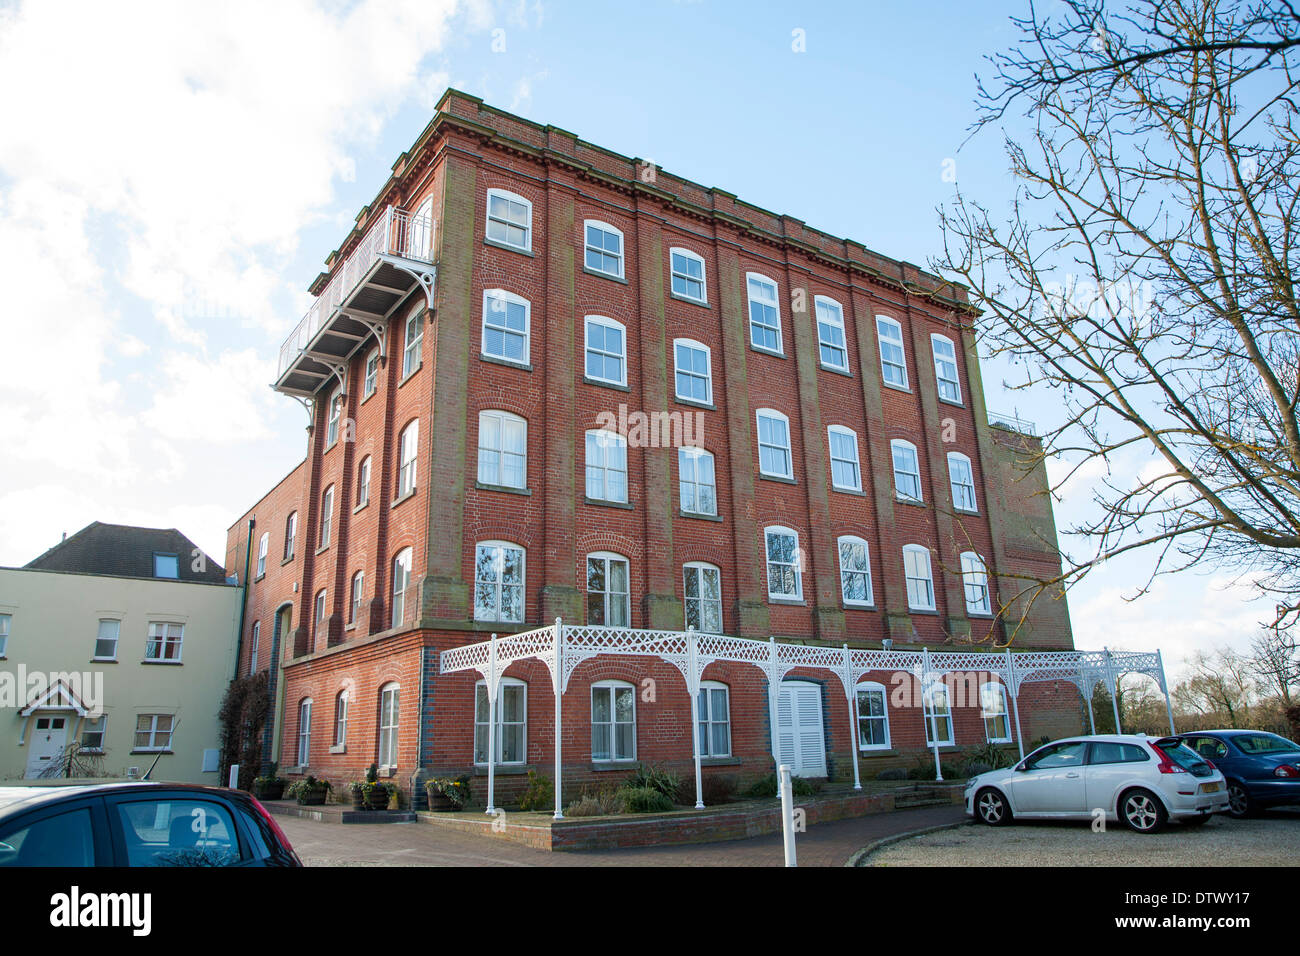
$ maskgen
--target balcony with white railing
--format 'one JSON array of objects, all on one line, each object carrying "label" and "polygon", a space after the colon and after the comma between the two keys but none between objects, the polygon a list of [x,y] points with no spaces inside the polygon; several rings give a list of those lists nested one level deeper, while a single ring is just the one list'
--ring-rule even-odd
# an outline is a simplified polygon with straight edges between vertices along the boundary
[{"label": "balcony with white railing", "polygon": [[433,264],[436,224],[430,214],[411,213],[390,205],[376,218],[362,238],[334,274],[281,347],[274,388],[290,394],[309,396],[372,335],[380,339],[390,314],[419,286],[431,305],[435,268]]},{"label": "balcony with white railing", "polygon": [[1021,418],[1016,415],[992,411],[988,411],[987,418],[990,426],[1032,437],[1038,437],[1037,429],[1034,422]]}]

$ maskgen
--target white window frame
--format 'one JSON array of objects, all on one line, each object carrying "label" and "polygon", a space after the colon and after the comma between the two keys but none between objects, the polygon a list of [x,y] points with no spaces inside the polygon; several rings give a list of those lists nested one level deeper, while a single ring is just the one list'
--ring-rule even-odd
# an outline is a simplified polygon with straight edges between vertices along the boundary
[{"label": "white window frame", "polygon": [[364,371],[363,378],[363,402],[375,393],[377,389],[377,376],[379,364],[379,348],[373,348],[366,356],[363,367]]},{"label": "white window frame", "polygon": [[[707,266],[702,256],[684,247],[670,247],[670,295],[687,301],[704,305],[708,305],[707,282]],[[677,255],[695,262],[700,265],[700,275],[698,279],[687,272],[678,271],[674,259]],[[674,282],[679,278],[686,284],[697,282],[700,284],[701,296],[697,298],[685,292],[678,292],[673,288]]]},{"label": "white window frame", "polygon": [[296,510],[291,512],[286,519],[286,535],[283,559],[287,561],[295,556],[296,544],[296,535],[298,520],[298,513]]},{"label": "white window frame", "polygon": [[[764,542],[765,574],[767,581],[768,601],[787,602],[803,600],[802,583],[802,562],[798,532],[785,526],[766,526],[764,530]],[[770,556],[769,539],[773,536],[788,536],[793,538],[793,562],[773,562]],[[794,568],[795,593],[773,592],[771,588],[772,578],[772,568],[774,564],[782,568]]]},{"label": "white window frame", "polygon": [[[491,360],[516,365],[529,365],[531,352],[531,304],[529,300],[503,289],[485,289],[483,296],[483,312],[481,330],[480,355]],[[487,352],[487,335],[490,328],[500,332],[506,336],[523,336],[523,357],[517,358]],[[489,322],[489,315],[494,312],[506,313],[505,307],[494,309],[493,302],[518,305],[523,307],[524,328],[521,333],[502,324]]]},{"label": "white window frame", "polygon": [[[730,690],[727,684],[716,681],[702,681],[699,686],[697,709],[699,716],[697,724],[697,734],[700,738],[699,749],[701,757],[724,758],[732,756],[732,739],[730,713]],[[726,745],[724,750],[715,751],[713,747],[713,729],[719,726],[725,727]],[[723,694],[723,719],[717,719],[714,703],[718,692]]]},{"label": "white window frame", "polygon": [[[771,354],[784,355],[782,318],[781,314],[779,285],[776,281],[761,273],[747,272],[745,281],[747,301],[746,313],[751,347]],[[755,325],[753,309],[755,304],[762,306],[769,306],[775,311],[775,335],[777,344],[775,348],[755,341]],[[771,290],[771,298],[756,299],[751,285],[752,281],[769,286]],[[772,332],[772,327],[762,323],[758,323],[759,327]]]},{"label": "white window frame", "polygon": [[[637,760],[637,695],[635,686],[627,681],[615,680],[602,680],[591,685],[590,701],[591,705],[591,758],[593,763],[631,762]],[[629,723],[617,721],[616,691],[628,691],[632,702],[631,739],[631,754],[621,755],[617,753],[618,726]],[[610,751],[608,756],[597,757],[595,743],[597,722],[595,718],[595,698],[598,691],[609,693],[610,720],[600,724],[609,727]]]},{"label": "white window frame", "polygon": [[403,352],[403,381],[422,367],[423,317],[424,306],[419,306],[407,317],[404,327]]},{"label": "white window frame", "polygon": [[[80,738],[82,752],[99,753],[104,753],[104,742],[106,735],[108,718],[105,713],[96,718],[87,717],[82,725]],[[98,745],[87,744],[87,735],[98,735]]]},{"label": "white window frame", "polygon": [[[600,220],[588,219],[583,222],[583,260],[584,270],[590,273],[620,279],[625,277],[624,261],[625,245],[624,232],[613,225]],[[618,254],[612,254],[602,246],[592,246],[587,230],[592,228],[618,237]],[[611,272],[607,269],[594,267],[588,263],[588,255],[594,251],[602,260],[607,257],[617,259],[617,272]]]},{"label": "white window frame", "polygon": [[259,539],[256,569],[256,577],[260,578],[265,574],[266,568],[266,564],[269,548],[269,532],[264,532]]},{"label": "white window frame", "polygon": [[[712,406],[714,402],[712,389],[711,348],[696,340],[687,338],[678,338],[673,340],[674,376],[674,393],[676,400]],[[683,369],[680,359],[678,348],[684,348],[691,351],[704,353],[706,369],[703,376],[693,369]],[[680,378],[684,375],[691,381],[697,381],[702,377],[705,388],[705,397],[701,399],[691,395],[684,395],[681,390]]]},{"label": "white window frame", "polygon": [[[932,356],[935,370],[936,384],[939,399],[958,405],[963,403],[960,381],[960,374],[955,343],[949,337],[936,333],[931,333]],[[952,378],[945,375],[943,367],[946,363],[952,366]],[[949,354],[941,356],[941,346],[945,346]],[[949,387],[952,394],[945,394],[945,386]]]},{"label": "white window frame", "polygon": [[[170,752],[175,725],[175,714],[138,714],[133,740],[132,752]],[[143,745],[139,743],[139,734],[147,734],[148,743]],[[161,729],[160,724],[165,719],[167,723],[167,729]],[[143,721],[148,721],[148,728],[140,728]]]},{"label": "white window frame", "polygon": [[[759,460],[759,471],[761,476],[788,479],[793,479],[793,457],[789,417],[774,409],[768,408],[759,408],[756,412],[756,432]],[[784,429],[784,445],[764,442],[762,436],[762,425],[765,417],[781,424]],[[764,448],[783,451],[786,468],[784,472],[767,471],[763,466],[763,452]]]},{"label": "white window frame", "polygon": [[[953,746],[955,741],[950,687],[940,680],[932,680],[924,690],[923,707],[927,746]],[[939,711],[934,695],[936,691],[941,691],[944,705],[943,710]],[[942,726],[946,731],[946,736],[940,737],[935,733]]]},{"label": "white window frame", "polygon": [[398,455],[399,461],[397,499],[399,500],[414,492],[418,486],[419,418],[410,421],[400,432],[398,442]]},{"label": "white window frame", "polygon": [[[908,600],[908,607],[913,610],[932,611],[936,610],[935,591],[931,558],[929,549],[922,545],[908,544],[903,547],[905,582]],[[912,583],[925,581],[928,587],[929,603],[924,604],[914,600]],[[909,567],[909,555],[916,562],[924,562],[924,577],[919,573],[913,573],[922,570],[920,566]]]},{"label": "white window frame", "polygon": [[[148,624],[148,636],[146,647],[145,660],[149,662],[182,663],[183,659],[183,646],[185,626],[183,622],[151,620]],[[171,628],[180,629],[174,637]],[[174,654],[169,655],[167,651],[174,647]],[[161,628],[161,632],[156,632],[155,628]]]},{"label": "white window frame", "polygon": [[296,758],[298,767],[309,767],[310,755],[311,727],[313,700],[308,696],[300,701],[298,712],[298,726]]},{"label": "white window frame", "polygon": [[409,588],[412,570],[413,550],[410,546],[399,551],[394,557],[392,567],[393,590],[390,622],[392,627],[397,628],[403,624],[405,615],[406,592]]},{"label": "white window frame", "polygon": [[342,406],[341,391],[336,389],[331,396],[327,408],[327,433],[326,450],[333,447],[338,440]]},{"label": "white window frame", "polygon": [[[884,685],[873,681],[858,682],[855,689],[858,723],[858,743],[859,751],[872,751],[887,750],[891,748],[889,709],[889,696]],[[878,722],[884,729],[884,743],[866,743],[861,729],[865,722]],[[862,694],[880,694],[883,712],[880,716],[864,713],[862,706]]]},{"label": "white window frame", "polygon": [[[849,373],[849,365],[846,330],[843,315],[843,307],[837,300],[823,295],[815,295],[814,300],[814,318],[817,326],[818,342],[818,363],[824,368]],[[842,362],[838,364],[825,361],[823,351],[826,347],[838,351],[842,357]],[[823,322],[832,330],[838,330],[840,342],[829,341],[823,335]],[[823,316],[823,309],[827,310],[827,314]]]},{"label": "white window frame", "polygon": [[[837,557],[840,570],[841,600],[845,607],[874,608],[874,589],[870,556],[870,548],[868,542],[860,536],[844,535],[837,538]],[[862,546],[866,565],[865,569],[844,569],[843,545]],[[866,600],[849,599],[846,595],[846,575],[865,575]]]},{"label": "white window frame", "polygon": [[[1010,716],[1005,685],[997,681],[985,681],[980,686],[980,699],[981,715],[984,725],[986,740],[990,743],[1008,743],[1012,742]],[[1005,735],[994,736],[991,731],[990,723],[1000,719],[1005,729]],[[1000,711],[989,710],[989,705],[995,693]]]},{"label": "white window frame", "polygon": [[[492,188],[487,190],[485,206],[485,230],[484,237],[487,242],[506,248],[531,253],[532,223],[532,205],[531,201],[515,193],[502,189]],[[509,219],[509,209],[507,209],[506,218],[492,215],[492,198],[499,198],[525,206],[526,218],[526,225],[522,225]],[[496,238],[491,235],[493,222],[503,223],[507,228],[523,229],[526,238],[523,244],[514,243],[506,239]]]},{"label": "white window frame", "polygon": [[[955,510],[972,514],[978,514],[978,501],[975,488],[973,463],[969,457],[959,452],[948,452],[947,458],[950,480],[950,489]],[[966,478],[970,479],[966,482],[959,481],[957,471],[954,467],[954,462],[964,466]],[[970,504],[969,508],[964,504],[959,490],[965,490],[969,496]]]},{"label": "white window frame", "polygon": [[[699,633],[724,633],[724,619],[721,569],[712,563],[701,561],[692,561],[683,565],[683,593],[684,627],[689,628],[693,626]],[[718,587],[717,602],[704,598],[704,578],[706,572],[711,572],[717,577]],[[706,605],[715,605],[718,625],[716,631],[705,627],[706,619]],[[696,597],[690,597],[687,581],[693,577],[696,584]],[[696,624],[692,625],[690,610],[692,602],[697,605]]]},{"label": "white window frame", "polygon": [[[678,449],[679,491],[679,507],[683,514],[716,516],[718,512],[716,466],[715,456],[706,450],[695,446],[684,446]],[[691,501],[698,506],[702,498],[701,489],[710,489],[712,509],[687,508],[684,502],[689,489]],[[712,481],[706,482],[700,478],[700,463],[707,459]],[[691,462],[691,478],[687,477],[687,460]]]},{"label": "white window frame", "polygon": [[258,667],[258,660],[260,652],[260,620],[253,622],[250,640],[250,664],[249,675],[257,673]]},{"label": "white window frame", "polygon": [[358,467],[358,508],[368,505],[370,494],[370,485],[372,462],[371,455],[366,455]]},{"label": "white window frame", "polygon": [[347,688],[343,688],[335,695],[335,705],[333,747],[342,748],[346,747],[347,736],[348,713],[350,702]]},{"label": "white window frame", "polygon": [[[882,382],[887,386],[910,392],[906,360],[906,347],[901,324],[897,319],[883,315],[876,315],[878,347],[880,355]],[[886,358],[886,343],[902,352],[898,360]],[[896,370],[901,377],[901,382],[890,380],[890,369]],[[886,336],[883,326],[890,328],[895,335]]]},{"label": "white window frame", "polygon": [[[974,616],[992,616],[991,591],[987,566],[983,559],[976,551],[962,552],[960,558],[964,600],[967,613]],[[977,598],[982,592],[982,601]],[[972,602],[972,595],[978,599]]]},{"label": "white window frame", "polygon": [[[630,561],[625,555],[608,551],[590,552],[586,557],[586,595],[587,623],[602,626],[631,627],[631,574]],[[622,611],[622,623],[611,623],[612,617],[611,611],[615,609],[615,601],[619,598],[620,592],[610,590],[611,569],[614,562],[621,562],[624,566],[624,574],[627,591],[621,593],[623,602]],[[606,587],[605,591],[594,591],[590,589],[590,563],[594,561],[603,563],[603,574]],[[591,616],[591,607],[592,595],[602,595],[601,604],[602,621],[592,621]]]},{"label": "white window frame", "polygon": [[[379,700],[378,733],[376,763],[379,769],[386,772],[391,771],[398,766],[398,755],[400,720],[400,682],[386,682],[380,689]],[[392,709],[392,722],[388,723],[389,713],[388,698],[391,694],[394,698],[394,705]]]},{"label": "white window frame", "polygon": [[349,623],[354,625],[358,623],[360,608],[364,598],[364,586],[365,574],[364,570],[357,570],[351,578],[351,595],[349,617]]},{"label": "white window frame", "polygon": [[[626,438],[606,429],[590,429],[585,434],[585,447],[584,494],[589,500],[628,503],[629,497],[628,455]],[[610,474],[622,475],[622,497],[611,497]],[[593,495],[593,471],[599,472],[601,494]],[[593,462],[593,437],[595,441],[594,448],[597,457]],[[617,451],[613,463],[610,455]],[[621,456],[621,469],[617,459]]]},{"label": "white window frame", "polygon": [[322,588],[316,593],[313,603],[313,643],[317,642],[322,635],[322,626],[327,627],[327,588]]},{"label": "white window frame", "polygon": [[328,547],[331,543],[334,494],[334,487],[331,483],[322,494],[322,514],[318,550]]},{"label": "white window frame", "polygon": [[[500,487],[523,489],[527,487],[527,465],[528,421],[518,415],[500,410],[484,410],[479,413],[477,479],[480,483]],[[522,454],[506,451],[506,433],[514,427],[523,431]],[[522,477],[517,485],[506,480],[506,459],[520,459],[522,463],[519,470]],[[485,460],[489,460],[495,455],[495,468],[497,480],[491,482],[485,478]],[[497,446],[485,445],[485,436],[500,439]]]},{"label": "white window frame", "polygon": [[[924,503],[924,491],[921,478],[918,450],[914,444],[903,439],[894,439],[890,441],[891,463],[894,478],[895,494],[898,500],[916,503]],[[910,452],[914,471],[900,469],[897,456],[899,451]],[[914,495],[900,487],[900,475],[914,479],[915,488],[917,493]]]},{"label": "white window frame", "polygon": [[[118,618],[99,618],[96,639],[92,660],[99,661],[116,661],[118,657],[118,650],[120,646],[121,627],[122,621]],[[7,637],[7,623],[8,615],[2,615],[6,627],[0,628],[0,656],[4,655],[4,647]],[[100,642],[112,640],[112,654],[100,654]],[[107,623],[116,625],[111,638],[104,636],[104,627]]]},{"label": "white window frame", "polygon": [[12,614],[0,614],[0,658],[5,658],[7,649],[7,643],[11,628]]},{"label": "white window frame", "polygon": [[[828,449],[831,469],[832,487],[837,490],[856,492],[862,492],[862,483],[858,436],[856,432],[844,426],[833,425],[828,427]],[[836,456],[835,436],[848,439],[851,445],[853,457],[850,459]],[[846,484],[836,481],[835,475],[837,463],[843,466],[852,466],[853,484]]]},{"label": "white window frame", "polygon": [[[498,685],[498,696],[495,707],[496,733],[492,739],[494,763],[498,766],[521,765],[527,763],[528,685],[522,679],[502,677]],[[479,747],[480,733],[486,737],[488,724],[486,717],[480,721],[479,704],[480,689],[486,704],[487,694],[486,682],[481,680],[475,684],[474,709],[473,763],[477,766],[486,766],[488,761],[479,759]],[[518,688],[523,694],[522,720],[505,722],[503,704],[506,688]],[[502,748],[502,729],[507,725],[519,727],[521,740],[518,759],[505,760]],[[486,757],[486,746],[483,751]]]},{"label": "white window frame", "polygon": [[[519,545],[504,540],[488,540],[475,543],[475,570],[473,603],[475,620],[498,623],[522,623],[526,615],[526,549]],[[520,588],[520,617],[516,620],[502,618],[502,591],[507,586]],[[520,580],[518,585],[507,585],[503,582],[504,564],[504,553],[506,549],[519,551]],[[480,617],[477,596],[479,586],[489,584],[494,588],[495,595],[494,606],[495,616]],[[496,576],[491,581],[478,579],[479,551],[483,549],[494,549],[493,562]]]},{"label": "white window frame", "polygon": [[[627,386],[628,350],[628,337],[626,328],[621,322],[603,315],[591,314],[584,317],[584,346],[583,375],[585,380],[620,386]],[[591,330],[593,326],[619,331],[622,341],[622,353],[610,352],[604,348],[594,349],[591,342]],[[602,358],[602,370],[606,360],[617,359],[619,371],[619,378],[609,378],[602,375],[592,375],[587,366],[587,359],[592,353]]]}]

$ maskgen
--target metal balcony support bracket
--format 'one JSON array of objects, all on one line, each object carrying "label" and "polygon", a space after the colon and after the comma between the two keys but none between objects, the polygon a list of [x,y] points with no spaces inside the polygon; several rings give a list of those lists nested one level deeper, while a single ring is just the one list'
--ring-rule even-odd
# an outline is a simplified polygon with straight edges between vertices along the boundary
[{"label": "metal balcony support bracket", "polygon": [[397,259],[391,259],[391,264],[396,268],[412,276],[420,286],[424,293],[427,306],[431,313],[434,309],[434,290],[436,282],[436,266],[421,267],[409,260]]},{"label": "metal balcony support bracket", "polygon": [[365,326],[377,342],[381,361],[386,357],[386,334],[387,324],[384,317],[376,317],[369,313],[360,312],[355,310],[344,310],[343,315]]},{"label": "metal balcony support bracket", "polygon": [[339,381],[341,393],[346,395],[348,387],[348,369],[347,364],[338,362],[336,357],[316,352],[311,352],[304,350],[304,353],[330,370],[331,375]]}]

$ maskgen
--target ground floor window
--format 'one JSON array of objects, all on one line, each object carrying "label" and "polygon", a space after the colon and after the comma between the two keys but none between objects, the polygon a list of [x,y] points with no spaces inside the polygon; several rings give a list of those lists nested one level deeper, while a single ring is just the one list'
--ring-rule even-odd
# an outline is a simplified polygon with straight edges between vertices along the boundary
[{"label": "ground floor window", "polygon": [[636,756],[635,741],[635,688],[629,683],[608,681],[592,685],[592,761],[634,760]]},{"label": "ground floor window", "polygon": [[726,757],[731,755],[731,737],[729,713],[729,690],[726,684],[714,682],[703,682],[700,687],[698,705],[700,755],[708,757]]},{"label": "ground floor window", "polygon": [[[504,678],[499,685],[496,712],[497,729],[494,762],[500,764],[521,764],[526,760],[527,688],[523,681]],[[489,701],[486,683],[481,681],[475,686],[474,760],[477,765],[488,763],[489,715]]]},{"label": "ground floor window", "polygon": [[299,716],[297,766],[304,767],[309,765],[310,753],[311,720],[312,710],[312,701],[309,697],[300,703]]},{"label": "ground floor window", "polygon": [[943,684],[937,682],[930,685],[925,691],[926,725],[926,746],[943,745],[951,745],[953,741],[953,729],[950,699],[947,687]]},{"label": "ground floor window", "polygon": [[170,750],[173,722],[173,714],[140,714],[137,719],[137,729],[135,734],[134,749],[137,751]]},{"label": "ground floor window", "polygon": [[887,749],[890,745],[890,740],[885,688],[880,683],[866,682],[858,684],[856,689],[858,708],[859,734],[859,746],[860,750]]},{"label": "ground floor window", "polygon": [[980,689],[981,709],[985,727],[987,740],[991,743],[1006,743],[1011,741],[1010,727],[1008,718],[1005,688],[998,682],[985,682]]},{"label": "ground floor window", "polygon": [[397,752],[399,717],[399,684],[391,683],[381,687],[379,749],[377,762],[381,768],[390,769],[397,766]]}]

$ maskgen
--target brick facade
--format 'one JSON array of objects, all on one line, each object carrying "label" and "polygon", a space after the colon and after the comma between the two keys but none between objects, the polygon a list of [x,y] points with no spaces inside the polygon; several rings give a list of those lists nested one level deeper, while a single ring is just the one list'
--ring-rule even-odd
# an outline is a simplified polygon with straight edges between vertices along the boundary
[{"label": "brick facade", "polygon": [[[345,379],[337,375],[320,385],[303,462],[230,529],[227,567],[242,569],[248,519],[256,520],[252,546],[269,529],[271,566],[249,585],[244,671],[253,621],[262,621],[259,666],[284,665],[276,731],[284,756],[296,752],[299,701],[314,700],[310,769],[338,780],[358,778],[377,753],[380,687],[400,684],[397,777],[472,771],[473,677],[437,674],[438,651],[552,621],[586,618],[586,555],[609,551],[628,559],[631,627],[683,629],[683,565],[701,560],[721,569],[723,632],[744,637],[906,647],[964,644],[1069,649],[1072,642],[1064,599],[1037,602],[1018,631],[1000,617],[967,614],[959,554],[975,550],[986,562],[993,608],[1014,600],[1017,576],[1060,566],[1044,475],[1021,476],[1025,437],[989,428],[964,292],[899,262],[689,182],[448,91],[432,121],[313,286],[318,293],[382,209],[433,203],[437,273],[433,311],[418,288],[389,315],[373,394],[365,395],[366,363],[376,341],[361,343],[347,364],[337,441],[329,440],[329,400]],[[591,761],[590,686],[596,680],[653,681],[660,694],[637,703],[636,756],[642,761],[688,764],[690,711],[679,673],[661,660],[609,657],[581,664],[563,701],[566,789],[611,778]],[[699,415],[703,447],[715,457],[717,516],[682,514],[676,447],[627,447],[627,504],[594,503],[585,496],[585,431],[625,410]],[[762,774],[772,766],[766,687],[754,669],[715,663],[704,676],[729,686],[732,756],[709,762],[708,773]],[[508,540],[525,551],[524,621],[515,625],[473,619],[476,544]],[[507,489],[478,483],[479,412],[507,411],[528,421],[526,488]],[[527,362],[503,362],[481,354],[484,296],[498,288],[531,303]],[[506,674],[527,682],[526,765],[548,769],[554,734],[551,680],[540,662],[521,662]],[[797,531],[802,557],[802,600],[769,600],[763,529],[771,524]],[[624,327],[625,385],[604,385],[585,377],[584,319],[594,314]],[[1042,684],[1020,698],[1025,736],[1078,728],[1077,692]],[[505,190],[531,202],[529,250],[519,252],[485,238],[489,189]],[[709,348],[713,401],[702,406],[675,399],[673,342],[683,337]],[[842,779],[849,768],[849,716],[843,691],[826,673],[789,676],[823,682],[828,771]],[[836,539],[843,534],[868,541],[874,602],[870,609],[844,606]],[[753,272],[776,282],[781,348],[765,351],[750,343],[746,277]],[[761,476],[755,414],[773,408],[789,419],[792,481]],[[921,713],[891,710],[891,749],[868,757],[864,778],[891,764],[910,764],[925,743]],[[622,275],[616,279],[585,268],[584,221],[598,220],[622,231]],[[909,610],[901,549],[920,544],[932,555],[934,611]],[[842,308],[847,373],[821,363],[815,299],[831,298]],[[827,431],[833,425],[856,434],[862,491],[833,488]],[[882,382],[877,315],[894,318],[903,329],[908,390]],[[895,494],[890,441],[903,438],[917,448],[923,501],[909,504]],[[685,248],[704,260],[705,303],[672,293],[671,248]],[[961,404],[940,399],[930,335],[956,342]],[[955,511],[946,456],[956,450],[971,460],[978,513]],[[398,497],[400,434],[416,421],[419,434],[415,491]],[[978,703],[954,711],[957,749],[985,742]],[[400,621],[393,622],[393,560],[408,546],[414,558]],[[335,697],[345,687],[352,693],[346,744],[331,753]],[[421,335],[418,367],[403,375],[403,351],[412,314]],[[286,516],[298,512],[296,556],[281,566]],[[329,544],[321,544],[323,496],[333,488]],[[358,500],[358,468],[370,460],[369,502]],[[355,616],[351,581],[364,573],[364,593]],[[316,620],[315,596],[325,590],[325,615]],[[521,778],[506,771],[503,793]]]}]

